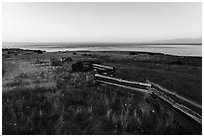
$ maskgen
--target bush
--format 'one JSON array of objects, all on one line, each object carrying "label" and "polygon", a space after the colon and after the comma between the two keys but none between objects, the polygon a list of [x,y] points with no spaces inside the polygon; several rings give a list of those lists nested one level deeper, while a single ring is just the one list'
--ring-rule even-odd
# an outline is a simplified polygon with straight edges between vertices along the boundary
[{"label": "bush", "polygon": [[39,54],[42,54],[46,51],[39,50],[35,50],[33,51]]},{"label": "bush", "polygon": [[53,57],[49,60],[51,61],[51,65],[54,66],[62,66],[62,62],[58,59]]}]

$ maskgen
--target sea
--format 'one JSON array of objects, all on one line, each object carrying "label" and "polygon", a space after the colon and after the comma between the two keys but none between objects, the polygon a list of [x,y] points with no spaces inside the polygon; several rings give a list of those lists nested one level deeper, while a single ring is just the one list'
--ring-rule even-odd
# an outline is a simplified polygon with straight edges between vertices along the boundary
[{"label": "sea", "polygon": [[2,48],[18,48],[25,49],[40,50],[44,50],[47,52],[69,51],[138,51],[147,52],[160,53],[172,55],[183,56],[197,56],[202,57],[202,45],[189,45],[191,44],[185,45],[177,45],[173,44],[161,45],[160,44],[158,45],[152,44],[154,45],[148,44],[149,45],[131,44],[92,44],[94,43],[89,44],[71,43],[69,44],[65,43],[59,44],[61,43],[2,43]]}]

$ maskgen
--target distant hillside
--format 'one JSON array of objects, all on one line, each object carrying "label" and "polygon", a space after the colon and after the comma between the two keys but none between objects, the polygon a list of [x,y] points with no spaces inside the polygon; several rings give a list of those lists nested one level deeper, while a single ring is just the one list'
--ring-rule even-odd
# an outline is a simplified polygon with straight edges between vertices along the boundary
[{"label": "distant hillside", "polygon": [[185,38],[181,39],[175,39],[165,40],[161,40],[149,42],[146,43],[163,43],[170,44],[175,43],[182,44],[186,43],[187,44],[194,43],[201,44],[202,42],[202,38],[194,38],[196,39],[188,38]]}]

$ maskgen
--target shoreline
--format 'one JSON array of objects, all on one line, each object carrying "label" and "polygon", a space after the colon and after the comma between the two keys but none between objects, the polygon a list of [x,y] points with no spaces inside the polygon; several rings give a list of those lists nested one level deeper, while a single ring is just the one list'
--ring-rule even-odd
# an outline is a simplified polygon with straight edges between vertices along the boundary
[{"label": "shoreline", "polygon": [[36,48],[37,49],[23,48],[2,48],[2,50],[17,50],[32,51],[40,51],[50,53],[56,53],[60,52],[64,53],[69,52],[125,52],[123,53],[128,52],[126,53],[131,52],[141,53],[148,54],[158,54],[166,56],[170,56],[183,57],[191,57],[202,58],[202,54],[201,56],[197,55],[182,55],[170,54],[159,52],[144,51],[140,50],[118,50],[120,49],[116,50],[88,50],[84,48],[67,48],[63,50],[62,49],[60,50],[44,50]]}]

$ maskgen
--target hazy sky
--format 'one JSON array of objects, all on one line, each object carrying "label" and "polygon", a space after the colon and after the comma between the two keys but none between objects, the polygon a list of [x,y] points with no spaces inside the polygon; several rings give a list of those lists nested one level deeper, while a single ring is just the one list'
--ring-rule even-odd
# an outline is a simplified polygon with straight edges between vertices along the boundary
[{"label": "hazy sky", "polygon": [[168,39],[181,38],[196,38],[202,36],[202,3],[149,3],[144,3],[3,3],[3,14],[2,12],[3,20],[3,31],[2,33],[4,42],[136,42]]}]

